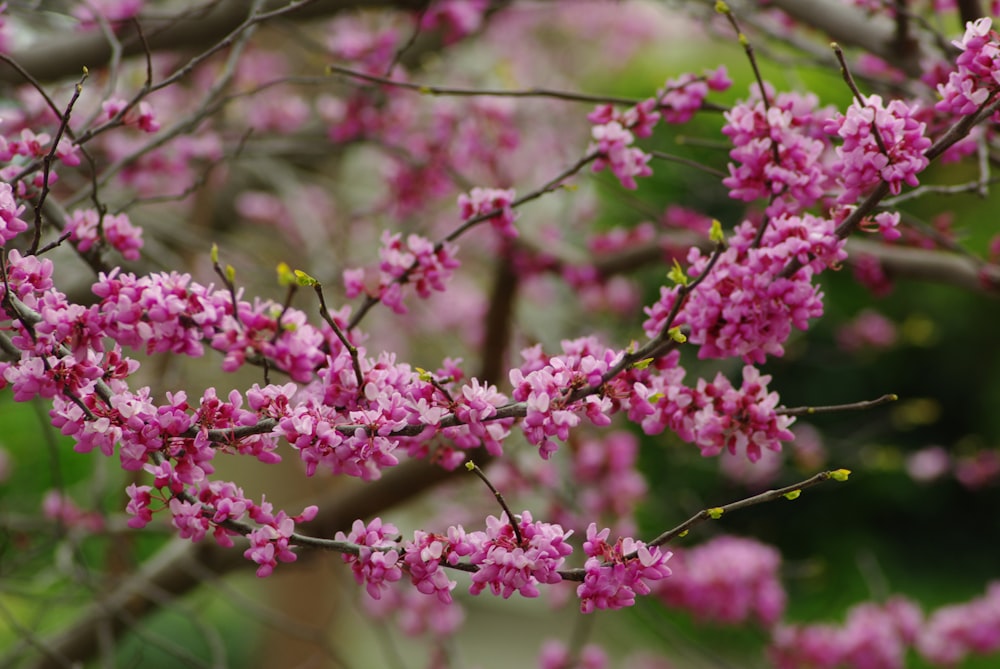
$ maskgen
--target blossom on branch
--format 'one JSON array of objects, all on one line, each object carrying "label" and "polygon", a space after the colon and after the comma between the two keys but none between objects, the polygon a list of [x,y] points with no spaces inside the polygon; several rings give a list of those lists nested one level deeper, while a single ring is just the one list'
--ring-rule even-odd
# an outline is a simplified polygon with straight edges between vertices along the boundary
[{"label": "blossom on branch", "polygon": [[836,134],[844,140],[837,150],[838,159],[832,169],[839,174],[838,181],[844,190],[838,199],[839,203],[853,203],[881,181],[888,183],[891,193],[900,194],[903,184],[914,187],[920,184],[916,175],[927,167],[929,161],[923,152],[931,146],[931,140],[925,136],[925,123],[916,121],[917,107],[898,99],[893,99],[886,106],[879,95],[870,95],[862,102],[854,101],[845,114],[827,123],[826,128],[829,133]]}]

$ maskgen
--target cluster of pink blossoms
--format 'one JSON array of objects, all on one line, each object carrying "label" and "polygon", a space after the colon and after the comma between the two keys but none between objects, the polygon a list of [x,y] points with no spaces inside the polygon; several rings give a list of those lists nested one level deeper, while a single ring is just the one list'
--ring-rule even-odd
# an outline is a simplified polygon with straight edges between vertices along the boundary
[{"label": "cluster of pink blossoms", "polygon": [[920,610],[912,603],[902,598],[894,598],[881,605],[868,602],[849,609],[844,626],[824,625],[802,626],[778,626],[773,635],[769,656],[777,669],[826,669],[842,666],[870,669],[904,669],[907,649],[919,636],[922,617]]},{"label": "cluster of pink blossoms", "polygon": [[826,126],[827,131],[839,135],[844,142],[836,149],[838,157],[832,168],[838,175],[838,183],[843,189],[838,202],[852,203],[881,181],[888,183],[891,193],[900,194],[903,183],[912,187],[919,185],[917,174],[926,168],[930,160],[923,154],[932,142],[925,135],[925,124],[916,120],[917,109],[898,99],[891,100],[886,107],[879,95],[870,95],[862,103],[855,101],[848,109],[846,114],[828,122]]},{"label": "cluster of pink blossoms", "polygon": [[714,456],[726,448],[732,453],[745,453],[750,462],[756,462],[764,449],[780,451],[782,442],[791,441],[794,436],[789,429],[795,418],[777,413],[779,398],[777,392],[769,392],[767,386],[771,376],[761,374],[755,367],[748,365],[743,368],[743,381],[739,389],[735,388],[727,378],[720,373],[711,383],[699,378],[698,385],[687,393],[689,401],[671,417],[670,425],[681,438],[698,446],[703,456]]},{"label": "cluster of pink blossoms", "polygon": [[988,16],[968,24],[963,39],[952,43],[962,51],[956,61],[957,69],[951,72],[946,83],[937,85],[941,99],[935,107],[940,111],[963,115],[972,114],[1000,91],[1000,35],[991,29],[992,21]]},{"label": "cluster of pink blossoms", "polygon": [[512,206],[516,192],[512,189],[489,189],[476,187],[471,190],[469,194],[459,194],[458,203],[461,218],[465,221],[494,211],[499,212],[488,219],[492,227],[503,237],[512,239],[518,237],[518,231],[514,225],[517,215]]},{"label": "cluster of pink blossoms", "polygon": [[657,91],[658,109],[665,123],[674,124],[687,123],[702,106],[710,91],[719,92],[727,90],[733,84],[724,65],[714,70],[706,70],[702,76],[687,72],[678,77],[667,79],[663,87]]},{"label": "cluster of pink blossoms", "polygon": [[603,426],[609,424],[612,402],[606,395],[590,394],[578,399],[572,397],[573,391],[588,387],[597,388],[602,384],[604,374],[618,362],[622,354],[602,345],[593,336],[576,340],[562,342],[563,354],[549,357],[542,353],[540,345],[521,351],[526,362],[519,368],[512,369],[509,374],[513,399],[526,403],[526,413],[521,426],[528,441],[538,447],[542,457],[547,459],[558,449],[553,438],[565,441],[571,429],[580,423],[580,414],[584,414],[594,425]]},{"label": "cluster of pink blossoms", "polygon": [[[781,356],[792,326],[805,330],[810,319],[822,315],[823,308],[819,289],[811,283],[814,275],[846,258],[843,240],[836,238],[833,220],[805,214],[799,216],[781,216],[770,221],[758,247],[753,244],[758,231],[748,221],[738,226],[728,248],[723,252],[709,273],[687,297],[671,327],[690,327],[689,342],[699,345],[699,358],[741,357],[748,362],[764,363],[767,355]],[[670,288],[663,286],[659,302],[646,309],[649,318],[642,326],[649,337],[655,336],[667,325],[667,318],[684,289],[680,285]],[[705,271],[712,257],[695,247],[689,252],[690,273],[697,275]],[[789,278],[781,275],[792,260],[805,264]]]},{"label": "cluster of pink blossoms", "polygon": [[19,217],[24,211],[25,205],[17,205],[11,186],[4,181],[0,186],[0,247],[12,240],[28,228],[28,224]]},{"label": "cluster of pink blossoms", "polygon": [[753,540],[729,536],[721,536],[689,549],[675,551],[672,564],[673,575],[658,586],[656,592],[669,605],[691,612],[699,620],[730,624],[739,624],[756,619],[765,626],[770,626],[779,620],[784,611],[786,596],[780,581],[780,554],[773,548]]},{"label": "cluster of pink blossoms", "polygon": [[768,97],[774,101],[768,106],[761,100],[758,88],[753,86],[750,101],[738,104],[725,114],[726,123],[721,131],[732,140],[734,147],[730,152],[729,174],[722,183],[730,189],[730,197],[747,202],[762,198],[773,198],[766,211],[771,216],[799,214],[819,201],[833,183],[828,156],[831,144],[823,125],[835,114],[832,108],[818,108],[817,96],[786,93],[776,95],[768,89]]},{"label": "cluster of pink blossoms", "polygon": [[576,492],[578,511],[574,513],[565,508],[561,511],[574,519],[570,526],[582,526],[586,519],[598,518],[605,514],[619,521],[614,529],[621,533],[633,533],[635,529],[630,519],[647,492],[646,481],[637,469],[639,446],[638,438],[631,432],[621,430],[612,432],[601,439],[586,439],[570,444],[572,451],[571,478]]},{"label": "cluster of pink blossoms", "polygon": [[916,640],[918,651],[929,660],[940,665],[955,666],[971,654],[989,654],[1000,650],[1000,582],[990,584],[984,596],[965,603],[942,607],[929,616]]},{"label": "cluster of pink blossoms", "polygon": [[132,224],[127,214],[111,215],[107,214],[102,217],[93,209],[74,210],[67,221],[67,230],[80,252],[87,252],[102,240],[121,253],[123,257],[129,260],[138,260],[143,243],[142,236],[142,229]]},{"label": "cluster of pink blossoms", "polygon": [[119,98],[111,98],[102,103],[102,109],[109,120],[113,119],[124,111],[124,116],[120,119],[123,124],[136,127],[140,130],[147,133],[154,133],[159,130],[160,124],[156,119],[154,110],[148,102],[142,101],[136,106],[129,108],[126,100]]},{"label": "cluster of pink blossoms", "polygon": [[508,598],[516,592],[525,597],[538,597],[538,584],[554,584],[562,580],[559,570],[573,549],[567,541],[570,535],[558,525],[533,520],[529,511],[517,516],[518,535],[505,514],[499,518],[487,517],[485,531],[467,533],[459,526],[450,527],[446,534],[430,534],[418,531],[413,541],[400,542],[396,528],[376,518],[367,525],[358,519],[349,534],[337,533],[336,539],[360,546],[357,555],[346,553],[342,559],[351,565],[357,582],[365,585],[370,597],[380,599],[390,583],[399,580],[405,569],[420,593],[435,597],[442,603],[451,603],[450,591],[456,586],[441,570],[443,564],[454,566],[463,558],[476,568],[471,578],[470,594],[478,594],[488,588],[493,594]]},{"label": "cluster of pink blossoms", "polygon": [[346,553],[342,556],[344,562],[350,564],[355,580],[360,584],[365,586],[370,597],[380,599],[383,591],[388,588],[388,584],[400,580],[402,576],[398,550],[392,550],[397,544],[399,532],[394,525],[382,522],[380,518],[375,518],[366,526],[362,520],[355,520],[350,533],[346,535],[342,532],[336,533],[335,539],[342,542],[347,541],[359,546],[358,555]]},{"label": "cluster of pink blossoms", "polygon": [[671,571],[666,564],[672,554],[630,538],[621,538],[612,544],[607,541],[611,531],[606,528],[599,532],[595,523],[588,527],[583,548],[588,558],[584,565],[585,574],[583,583],[577,588],[577,594],[581,601],[581,611],[586,614],[599,609],[618,609],[633,605],[637,595],[644,595],[652,592],[651,584],[671,576]]},{"label": "cluster of pink blossoms", "polygon": [[530,511],[526,511],[514,519],[520,532],[520,543],[509,518],[503,513],[499,519],[493,516],[486,518],[486,531],[469,534],[468,540],[474,547],[468,561],[480,568],[472,576],[471,594],[478,594],[488,587],[494,595],[500,595],[505,599],[515,592],[525,597],[539,597],[538,585],[559,583],[562,579],[558,571],[574,548],[567,542],[571,532],[565,532],[560,525],[533,521]]},{"label": "cluster of pink blossoms", "polygon": [[613,120],[595,125],[592,129],[593,142],[589,150],[599,152],[599,156],[593,163],[593,172],[599,172],[608,167],[625,188],[633,190],[637,188],[636,177],[651,176],[652,170],[648,164],[652,156],[633,146],[635,135],[617,120]]},{"label": "cluster of pink blossoms", "polygon": [[[387,306],[396,313],[403,314],[408,311],[403,301],[403,284],[412,284],[421,298],[428,298],[433,291],[444,291],[448,280],[460,264],[457,258],[457,247],[447,242],[436,245],[428,239],[415,234],[408,235],[405,246],[400,233],[392,234],[387,231],[382,234],[380,250],[379,280],[375,295]],[[352,298],[365,293],[365,273],[363,269],[348,269],[343,272],[346,296]]]},{"label": "cluster of pink blossoms", "polygon": [[[12,123],[10,134],[0,134],[0,163],[11,163],[0,169],[0,178],[5,186],[12,187],[12,192],[22,198],[28,198],[35,194],[33,190],[41,189],[47,182],[50,186],[58,181],[58,174],[55,164],[51,164],[47,176],[42,166],[42,159],[52,151],[52,137],[46,133],[35,133],[28,125],[32,119],[20,119]],[[56,146],[54,155],[64,165],[70,167],[79,165],[81,161],[78,148],[64,135]],[[3,233],[3,225],[0,225],[0,242],[5,243],[14,237],[14,232]],[[4,222],[9,223],[4,215]]]}]

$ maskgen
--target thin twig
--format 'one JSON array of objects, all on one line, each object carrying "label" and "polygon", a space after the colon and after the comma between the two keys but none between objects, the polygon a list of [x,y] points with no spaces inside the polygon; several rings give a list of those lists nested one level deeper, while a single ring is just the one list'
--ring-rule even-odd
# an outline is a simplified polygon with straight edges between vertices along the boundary
[{"label": "thin twig", "polygon": [[799,416],[867,409],[876,407],[899,400],[898,395],[894,394],[886,394],[873,400],[867,400],[850,403],[835,405],[800,407],[787,408],[785,407],[779,407],[775,410],[777,414],[788,416]]}]

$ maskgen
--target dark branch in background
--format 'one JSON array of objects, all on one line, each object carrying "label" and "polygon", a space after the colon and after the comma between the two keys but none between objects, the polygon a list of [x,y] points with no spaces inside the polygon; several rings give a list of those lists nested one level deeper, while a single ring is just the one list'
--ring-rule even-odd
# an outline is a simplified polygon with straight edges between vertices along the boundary
[{"label": "dark branch in background", "polygon": [[[202,8],[193,9],[178,17],[168,18],[148,16],[139,16],[138,21],[144,28],[148,48],[154,52],[187,48],[202,49],[207,44],[214,44],[228,35],[247,19],[251,4],[243,0],[224,0]],[[40,81],[53,81],[77,74],[84,65],[92,69],[106,65],[111,60],[113,48],[99,30],[79,36],[63,35],[57,40],[47,40],[11,55],[23,69]],[[426,4],[426,0],[316,0],[286,17],[297,22],[332,16],[342,11],[378,8],[418,11]],[[121,24],[118,36],[123,57],[137,56],[145,51],[133,24]],[[0,82],[19,83],[23,78],[8,64],[0,65]],[[267,0],[261,10],[266,13],[280,11],[290,4],[283,0]]]},{"label": "dark branch in background", "polygon": [[902,52],[897,43],[897,28],[893,20],[880,16],[870,16],[861,10],[836,0],[772,0],[766,5],[780,9],[796,20],[823,32],[832,40],[847,45],[860,47],[903,71],[912,78],[919,78],[922,73],[920,62],[926,54],[926,46],[914,41]]}]

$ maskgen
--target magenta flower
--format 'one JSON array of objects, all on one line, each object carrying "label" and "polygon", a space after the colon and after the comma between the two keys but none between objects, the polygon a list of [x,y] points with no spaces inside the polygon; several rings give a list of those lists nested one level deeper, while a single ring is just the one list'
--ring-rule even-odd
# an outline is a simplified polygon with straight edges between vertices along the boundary
[{"label": "magenta flower", "polygon": [[606,542],[611,530],[606,528],[598,533],[596,524],[591,523],[587,530],[587,538],[583,547],[588,557],[584,567],[585,571],[584,581],[577,589],[577,594],[581,601],[581,611],[586,614],[599,609],[618,609],[633,605],[636,596],[648,594],[652,591],[651,584],[671,575],[671,571],[666,565],[672,554],[630,538],[620,538],[613,545]]},{"label": "magenta flower", "polygon": [[856,101],[849,107],[847,113],[828,123],[826,127],[828,132],[838,134],[844,142],[837,150],[838,158],[832,169],[839,174],[838,180],[844,191],[837,200],[842,203],[852,203],[882,180],[888,184],[893,194],[900,194],[903,183],[915,188],[919,183],[916,175],[930,164],[923,152],[931,146],[931,140],[925,136],[925,124],[916,120],[918,108],[895,98],[885,107],[880,95],[867,96],[863,104]]},{"label": "magenta flower", "polygon": [[499,212],[488,219],[492,227],[503,237],[511,239],[517,237],[519,233],[514,225],[517,215],[512,206],[516,192],[512,189],[489,189],[477,187],[472,189],[468,195],[463,193],[458,196],[458,203],[461,218],[466,221],[475,217],[495,211]]},{"label": "magenta flower", "polygon": [[956,70],[950,73],[946,83],[937,85],[941,99],[935,107],[940,111],[957,114],[967,115],[975,112],[988,100],[993,98],[1000,89],[1000,35],[991,28],[992,18],[985,17],[966,24],[966,31],[962,39],[952,43],[962,51],[956,61]]},{"label": "magenta flower", "polygon": [[525,511],[517,520],[521,538],[520,544],[505,513],[498,519],[492,516],[487,517],[487,531],[475,533],[468,538],[474,549],[469,556],[469,563],[480,567],[472,577],[471,594],[479,594],[488,587],[494,595],[500,595],[506,599],[515,592],[529,598],[539,596],[537,584],[553,584],[563,580],[558,571],[573,548],[567,541],[572,532],[565,532],[560,525],[533,521],[529,511]]},{"label": "magenta flower", "polygon": [[392,548],[398,545],[397,537],[398,531],[395,526],[387,523],[383,524],[380,518],[375,518],[366,526],[362,520],[355,520],[352,526],[352,531],[347,535],[338,531],[335,537],[337,541],[347,541],[361,546],[358,555],[346,554],[342,556],[343,561],[350,564],[356,581],[360,584],[364,584],[369,595],[375,599],[380,599],[384,591],[388,589],[390,583],[400,580],[402,573],[398,551]]},{"label": "magenta flower", "polygon": [[0,182],[0,247],[15,238],[19,234],[28,228],[28,224],[19,218],[25,207],[24,205],[18,205],[14,198],[13,190],[7,182]]},{"label": "magenta flower", "polygon": [[781,558],[777,550],[753,540],[727,536],[722,536],[675,554],[672,563],[673,577],[662,582],[657,591],[667,604],[689,611],[700,620],[736,625],[755,619],[767,627],[779,620],[784,611],[786,596],[780,581]]}]

